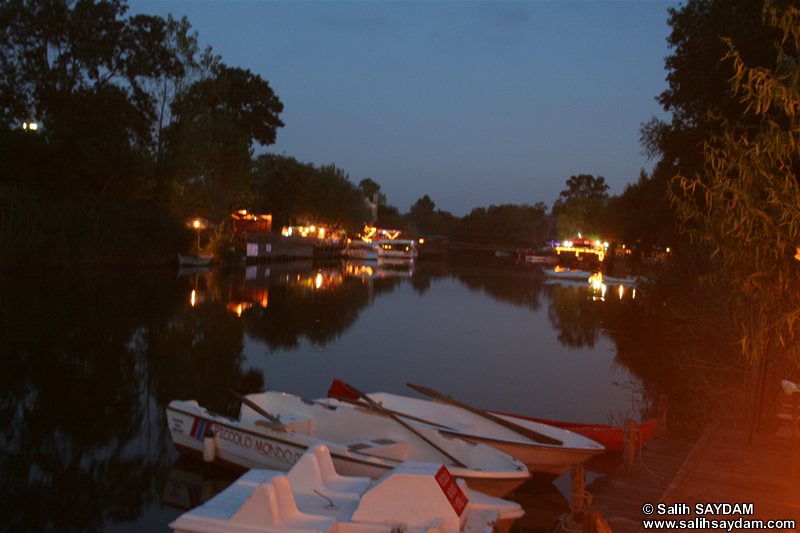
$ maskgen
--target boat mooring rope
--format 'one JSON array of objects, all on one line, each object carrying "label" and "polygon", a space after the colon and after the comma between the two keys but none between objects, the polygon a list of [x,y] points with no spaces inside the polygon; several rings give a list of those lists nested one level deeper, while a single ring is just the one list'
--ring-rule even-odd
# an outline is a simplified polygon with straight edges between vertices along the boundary
[{"label": "boat mooring rope", "polygon": [[[570,511],[561,515],[557,520],[556,530],[571,533],[581,533],[583,530],[583,523],[577,521],[576,517],[581,515],[584,520],[591,506],[593,499],[592,494],[584,488],[583,491],[583,506],[579,508],[574,503],[580,494],[575,491],[571,491],[569,505]],[[657,484],[662,485],[665,478],[648,468],[643,459],[642,453],[644,441],[642,431],[638,427],[633,430],[638,438],[638,450],[634,452],[638,456],[639,461],[646,472],[659,480]],[[636,525],[638,524],[634,521],[624,517],[612,517],[603,519],[609,524],[613,523],[631,525]]]},{"label": "boat mooring rope", "polygon": [[576,520],[579,513],[583,513],[591,507],[592,499],[592,494],[583,488],[583,497],[584,505],[578,508],[574,503],[579,495],[576,491],[571,491],[569,505],[570,511],[561,515],[558,519],[558,524],[555,530],[569,532],[583,532],[583,525]]},{"label": "boat mooring rope", "polygon": [[635,431],[638,436],[638,455],[639,461],[646,472],[658,479],[658,485],[661,486],[664,481],[664,477],[654,472],[648,468],[643,459],[642,453],[644,441],[643,433],[640,428],[636,428]]}]

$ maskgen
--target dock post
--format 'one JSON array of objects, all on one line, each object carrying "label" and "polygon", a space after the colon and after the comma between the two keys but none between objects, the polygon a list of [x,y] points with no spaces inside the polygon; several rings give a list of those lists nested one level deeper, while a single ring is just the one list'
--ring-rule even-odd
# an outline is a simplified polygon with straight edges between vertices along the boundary
[{"label": "dock post", "polygon": [[583,519],[583,515],[585,507],[585,470],[583,464],[572,464],[570,472],[571,481],[570,502],[571,517],[574,521],[579,522]]},{"label": "dock post", "polygon": [[638,428],[636,422],[630,419],[626,419],[624,424],[623,437],[623,457],[624,473],[629,474],[633,472],[634,462],[635,457],[638,432]]},{"label": "dock post", "polygon": [[583,523],[583,533],[613,533],[613,531],[599,512],[594,509],[589,509]]}]

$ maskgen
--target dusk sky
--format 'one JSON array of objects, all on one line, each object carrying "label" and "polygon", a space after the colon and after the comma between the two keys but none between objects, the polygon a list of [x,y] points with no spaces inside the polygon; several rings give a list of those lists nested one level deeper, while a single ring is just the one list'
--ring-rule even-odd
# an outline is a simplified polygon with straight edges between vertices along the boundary
[{"label": "dusk sky", "polygon": [[605,177],[611,195],[621,194],[626,184],[637,182],[641,169],[651,171],[653,162],[641,155],[640,126],[654,116],[668,118],[654,98],[667,88],[664,58],[671,53],[665,41],[669,34],[667,9],[681,4],[659,0],[595,1],[391,1],[129,0],[130,12],[189,19],[203,46],[210,45],[227,65],[251,70],[267,81],[284,105],[276,144],[256,150],[287,155],[313,165],[336,164],[356,185],[366,177],[378,182],[389,203],[404,213],[426,193],[440,209],[462,217],[477,207],[506,204],[552,204],[572,175],[586,174]]}]

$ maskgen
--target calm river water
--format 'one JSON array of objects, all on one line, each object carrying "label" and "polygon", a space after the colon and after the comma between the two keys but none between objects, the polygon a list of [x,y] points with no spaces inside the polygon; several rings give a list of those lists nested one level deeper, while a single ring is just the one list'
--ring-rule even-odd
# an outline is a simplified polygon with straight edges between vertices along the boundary
[{"label": "calm river water", "polygon": [[[608,286],[605,291],[574,282],[549,283],[540,270],[489,258],[476,262],[420,262],[412,268],[364,271],[357,265],[335,265],[318,268],[305,263],[252,267],[234,272],[159,270],[9,273],[0,274],[0,378],[2,531],[169,532],[168,522],[230,482],[228,477],[177,459],[166,425],[164,408],[171,399],[195,399],[213,411],[236,415],[239,405],[227,392],[230,387],[244,394],[268,388],[312,398],[325,396],[333,378],[342,379],[365,391],[384,391],[415,395],[406,382],[428,386],[474,406],[556,419],[603,423],[641,417],[644,411],[652,411],[650,386],[640,378],[648,335],[630,318],[637,316],[635,291]],[[530,483],[514,494],[529,512],[516,528],[523,531],[544,531],[549,521],[566,511],[568,478],[549,483]]]}]

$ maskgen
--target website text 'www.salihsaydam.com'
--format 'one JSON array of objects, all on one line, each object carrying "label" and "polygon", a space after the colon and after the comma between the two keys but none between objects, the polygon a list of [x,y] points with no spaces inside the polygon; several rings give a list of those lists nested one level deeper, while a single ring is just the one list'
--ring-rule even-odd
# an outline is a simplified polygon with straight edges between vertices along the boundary
[{"label": "website text 'www.salihsaydam.com'", "polygon": [[[643,513],[648,516],[657,515],[650,519],[643,520],[643,529],[676,529],[705,530],[712,529],[730,531],[748,529],[795,529],[797,521],[786,519],[765,520],[752,518],[756,506],[752,503],[701,503],[695,504],[694,509],[685,503],[678,503],[671,505],[645,503],[642,508]],[[696,515],[690,518],[679,519],[670,517],[692,515]]]}]

